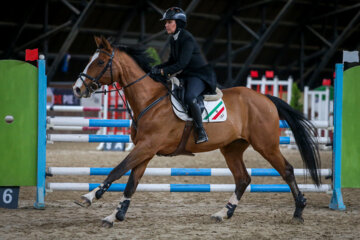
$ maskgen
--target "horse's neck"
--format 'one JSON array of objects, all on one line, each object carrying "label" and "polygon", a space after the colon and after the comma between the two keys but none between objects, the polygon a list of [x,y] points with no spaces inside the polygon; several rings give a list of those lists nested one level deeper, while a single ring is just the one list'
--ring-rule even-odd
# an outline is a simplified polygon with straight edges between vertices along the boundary
[{"label": "horse's neck", "polygon": [[[165,88],[159,83],[154,81],[150,77],[146,76],[145,78],[134,84],[124,89],[125,96],[131,107],[134,113],[134,117],[137,118],[141,111],[143,110],[158,98],[162,96],[165,92]],[[121,76],[120,79],[124,81],[121,85],[125,86],[136,81],[138,79],[142,77],[146,74],[137,64],[133,66],[128,67],[125,74],[123,74],[127,76]]]},{"label": "horse's neck", "polygon": [[[158,83],[154,82],[150,77],[146,77],[128,88],[126,88],[124,92],[127,99],[134,113],[135,119],[139,115],[142,110],[143,110],[158,98],[163,95],[164,89],[160,89],[158,85]],[[132,78],[132,82],[143,76],[138,76],[134,75],[137,76]]]}]

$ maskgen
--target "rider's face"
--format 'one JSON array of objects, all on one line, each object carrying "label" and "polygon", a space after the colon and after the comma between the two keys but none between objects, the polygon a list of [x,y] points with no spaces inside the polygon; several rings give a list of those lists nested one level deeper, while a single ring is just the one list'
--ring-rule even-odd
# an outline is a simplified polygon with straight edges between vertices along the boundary
[{"label": "rider's face", "polygon": [[168,34],[174,34],[176,29],[176,21],[174,20],[166,20],[165,27],[166,30]]}]

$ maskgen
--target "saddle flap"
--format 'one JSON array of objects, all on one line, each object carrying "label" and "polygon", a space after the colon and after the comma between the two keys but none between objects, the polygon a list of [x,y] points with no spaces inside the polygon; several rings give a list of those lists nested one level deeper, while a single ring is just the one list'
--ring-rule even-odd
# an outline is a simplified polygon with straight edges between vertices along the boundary
[{"label": "saddle flap", "polygon": [[184,97],[185,93],[184,88],[183,88],[179,79],[175,77],[171,77],[170,79],[171,83],[171,89],[178,100],[180,100],[183,104],[184,100]]}]

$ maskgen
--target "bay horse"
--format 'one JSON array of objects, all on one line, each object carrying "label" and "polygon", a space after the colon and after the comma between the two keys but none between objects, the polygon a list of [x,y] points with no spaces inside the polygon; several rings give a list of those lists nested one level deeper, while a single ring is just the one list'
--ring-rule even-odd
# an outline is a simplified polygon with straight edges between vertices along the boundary
[{"label": "bay horse", "polygon": [[[156,155],[168,155],[175,151],[182,137],[185,122],[177,118],[173,112],[168,91],[162,83],[155,81],[147,74],[150,70],[150,59],[146,52],[138,48],[112,45],[105,37],[95,37],[97,49],[84,70],[79,76],[73,87],[74,94],[78,97],[88,97],[102,85],[107,85],[118,82],[122,88],[133,112],[134,120],[131,129],[131,137],[135,147],[120,164],[114,168],[99,187],[81,197],[80,205],[87,207],[95,200],[99,200],[113,182],[121,178],[127,171],[132,170],[118,207],[108,216],[102,220],[102,226],[107,227],[112,227],[114,222],[124,220],[130,201],[149,162]],[[316,133],[315,127],[299,112],[295,110],[282,100],[276,97],[260,94],[251,89],[243,87],[235,87],[223,90],[223,97],[228,113],[227,121],[216,123],[203,123],[210,141],[198,145],[190,138],[185,148],[188,152],[195,153],[205,152],[220,149],[233,176],[235,183],[235,190],[225,207],[210,217],[218,221],[231,218],[243,194],[251,180],[243,161],[243,153],[250,145],[266,159],[280,174],[283,179],[290,187],[295,203],[293,218],[301,222],[303,221],[302,213],[306,205],[306,200],[300,191],[296,182],[292,165],[285,158],[280,151],[279,144],[279,119],[285,119],[293,133],[304,163],[316,185],[320,185],[321,179],[319,170],[320,160],[317,143],[313,137]]]}]

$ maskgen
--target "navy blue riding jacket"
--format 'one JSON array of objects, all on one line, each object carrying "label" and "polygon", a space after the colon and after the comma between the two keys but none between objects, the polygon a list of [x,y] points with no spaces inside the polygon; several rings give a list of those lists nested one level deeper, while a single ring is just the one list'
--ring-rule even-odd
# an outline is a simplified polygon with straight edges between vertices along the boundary
[{"label": "navy blue riding jacket", "polygon": [[178,36],[177,41],[172,37],[170,41],[171,50],[170,55],[168,61],[158,66],[163,69],[164,75],[169,76],[180,71],[182,72],[176,76],[179,78],[196,77],[204,81],[207,85],[207,90],[204,92],[214,93],[216,86],[216,77],[214,72],[211,66],[207,62],[205,58],[202,54],[199,46],[191,33],[184,29],[181,29]]}]

